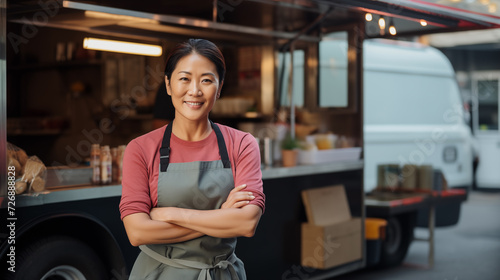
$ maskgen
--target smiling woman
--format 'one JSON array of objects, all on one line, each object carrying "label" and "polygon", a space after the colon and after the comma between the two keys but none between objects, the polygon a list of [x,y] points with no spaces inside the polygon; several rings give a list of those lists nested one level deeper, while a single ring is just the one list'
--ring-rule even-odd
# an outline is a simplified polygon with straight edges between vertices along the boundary
[{"label": "smiling woman", "polygon": [[[174,126],[174,134],[185,140],[194,141],[202,139],[207,136],[211,129],[208,123],[208,115],[212,108],[215,101],[220,95],[226,71],[224,57],[218,48],[210,41],[199,39],[192,39],[187,42],[179,45],[175,48],[167,59],[167,63],[165,69],[165,80],[167,87],[167,92],[172,98],[172,102],[176,110],[174,122],[182,122],[189,126],[193,124],[201,130],[196,132],[193,139],[190,139],[188,133],[181,131],[184,126]],[[202,122],[201,126],[196,124]]]},{"label": "smiling woman", "polygon": [[[222,87],[222,81],[220,80],[214,65],[210,60],[196,53],[193,53],[178,60],[177,66],[172,74],[171,78],[166,77],[167,93],[172,97],[172,101],[176,110],[176,118],[178,122],[181,119],[186,122],[197,122],[201,121],[206,123],[208,119],[208,114],[212,108],[216,100],[220,95],[220,91]],[[201,138],[208,135],[201,133]],[[174,131],[179,131],[176,126]],[[185,140],[192,140],[185,138],[181,136]]]},{"label": "smiling woman", "polygon": [[175,108],[175,117],[172,123],[135,139],[128,144],[123,163],[122,199],[120,205],[121,216],[131,244],[140,247],[142,251],[138,257],[131,273],[130,279],[246,279],[243,262],[235,256],[236,237],[252,237],[264,209],[265,199],[262,188],[262,176],[260,168],[260,154],[257,143],[252,135],[212,122],[208,119],[209,113],[220,94],[225,76],[225,63],[221,52],[213,43],[200,39],[192,39],[175,48],[167,60],[165,71],[166,88]]}]

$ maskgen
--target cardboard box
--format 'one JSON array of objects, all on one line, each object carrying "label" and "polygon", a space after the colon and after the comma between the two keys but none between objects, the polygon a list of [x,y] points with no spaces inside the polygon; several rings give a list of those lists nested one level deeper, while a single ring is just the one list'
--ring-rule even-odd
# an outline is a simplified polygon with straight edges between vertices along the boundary
[{"label": "cardboard box", "polygon": [[307,223],[302,224],[301,266],[325,269],[340,265],[357,260],[361,259],[362,255],[361,218],[354,218],[348,221],[330,225],[318,226]]},{"label": "cardboard box", "polygon": [[362,246],[363,238],[361,230],[362,228],[362,222],[360,218],[352,218],[350,211],[344,185],[304,190],[302,194],[308,220],[308,223],[302,223],[301,250],[301,264],[303,266],[321,269],[325,269],[351,262],[362,258]]},{"label": "cardboard box", "polygon": [[434,170],[432,166],[433,165],[420,165],[418,171],[418,177],[419,189],[427,190],[431,190],[433,189],[434,179]]},{"label": "cardboard box", "polygon": [[398,164],[382,164],[377,166],[377,187],[386,188],[396,188],[400,187],[400,183],[399,176],[401,172],[400,168]]},{"label": "cardboard box", "polygon": [[409,190],[413,189],[417,189],[418,185],[418,167],[417,165],[405,164],[401,170],[402,186],[403,189],[407,189]]}]

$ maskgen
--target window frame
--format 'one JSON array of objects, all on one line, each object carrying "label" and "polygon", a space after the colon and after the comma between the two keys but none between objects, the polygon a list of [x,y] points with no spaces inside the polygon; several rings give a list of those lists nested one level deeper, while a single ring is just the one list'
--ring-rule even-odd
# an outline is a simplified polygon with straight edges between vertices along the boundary
[{"label": "window frame", "polygon": [[362,65],[364,30],[360,25],[354,23],[321,30],[323,34],[327,34],[335,32],[347,32],[348,38],[348,62],[347,71],[348,83],[347,81],[348,100],[347,107],[319,107],[320,74],[319,55],[319,43],[316,44],[306,52],[306,66],[305,73],[314,73],[314,79],[310,76],[305,78],[305,86],[307,91],[316,94],[305,94],[304,104],[307,109],[312,111],[333,113],[336,114],[354,114],[362,111],[362,107],[363,69]]},{"label": "window frame", "polygon": [[498,84],[497,97],[497,116],[500,116],[500,71],[476,71],[471,74],[471,80],[472,94],[471,98],[472,102],[473,122],[472,122],[474,134],[480,134],[485,135],[492,134],[496,134],[500,133],[500,121],[496,130],[481,130],[479,126],[479,100],[478,85],[478,81],[491,80],[497,80]]}]

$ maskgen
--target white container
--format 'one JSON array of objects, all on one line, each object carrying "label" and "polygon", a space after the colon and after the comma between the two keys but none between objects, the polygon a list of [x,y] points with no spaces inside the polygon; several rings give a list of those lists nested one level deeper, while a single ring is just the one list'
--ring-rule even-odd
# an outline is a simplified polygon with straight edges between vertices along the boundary
[{"label": "white container", "polygon": [[335,162],[342,161],[346,161],[359,160],[362,149],[361,147],[353,147],[351,148],[332,149],[326,150],[299,150],[298,159],[298,164],[315,164]]}]

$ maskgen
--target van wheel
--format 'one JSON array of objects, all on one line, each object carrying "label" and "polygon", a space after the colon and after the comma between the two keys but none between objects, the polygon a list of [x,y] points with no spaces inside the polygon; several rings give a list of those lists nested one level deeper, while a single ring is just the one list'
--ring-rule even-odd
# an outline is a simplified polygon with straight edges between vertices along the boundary
[{"label": "van wheel", "polygon": [[19,256],[14,277],[20,280],[30,280],[34,279],[49,280],[103,280],[108,278],[105,267],[97,254],[88,245],[77,239],[65,236],[55,236],[39,240],[23,249]]},{"label": "van wheel", "polygon": [[415,225],[416,217],[415,213],[408,214],[387,218],[388,223],[386,230],[386,237],[383,243],[379,266],[384,267],[399,266],[406,256],[409,246],[413,240],[413,233]]}]

